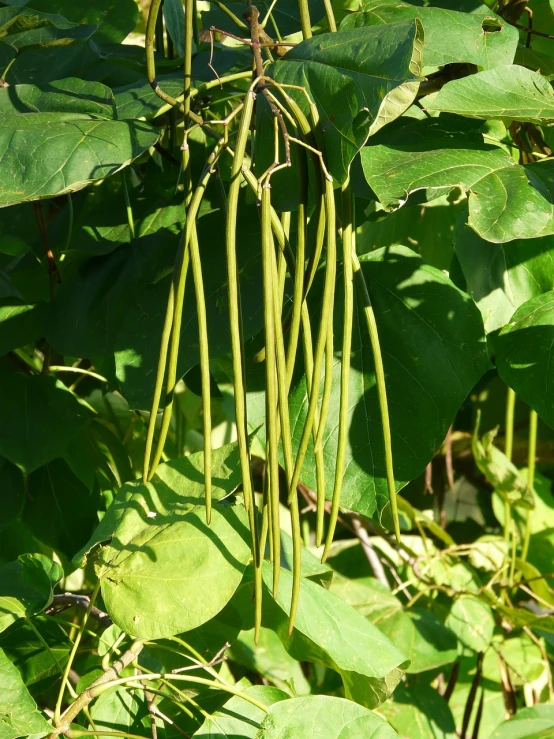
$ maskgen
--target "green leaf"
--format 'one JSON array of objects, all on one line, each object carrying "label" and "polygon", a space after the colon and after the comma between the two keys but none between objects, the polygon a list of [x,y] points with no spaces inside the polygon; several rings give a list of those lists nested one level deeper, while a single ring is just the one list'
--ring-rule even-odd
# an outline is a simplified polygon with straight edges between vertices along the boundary
[{"label": "green leaf", "polygon": [[[212,739],[230,739],[234,737],[248,739],[256,739],[259,727],[266,715],[264,711],[246,700],[238,696],[233,696],[225,705],[212,716],[206,718],[202,726],[193,736],[198,737],[208,737]],[[288,694],[274,687],[262,685],[255,685],[244,688],[241,692],[255,699],[267,707],[289,698]]]},{"label": "green leaf", "polygon": [[455,733],[455,725],[451,710],[443,697],[432,687],[422,684],[414,684],[409,687],[401,684],[395,691],[392,697],[380,707],[380,712],[402,739],[450,739]]},{"label": "green leaf", "polygon": [[493,648],[489,649],[484,656],[482,668],[484,680],[492,681],[502,684],[502,677],[499,667],[498,654],[501,654],[510,672],[511,681],[515,688],[537,681],[548,667],[544,659],[540,645],[533,641],[528,634],[523,633],[519,636],[507,638],[496,636],[493,641]]},{"label": "green leaf", "polygon": [[[182,0],[164,0],[163,9],[163,15],[167,32],[173,43],[178,57],[182,58],[184,54],[185,16]],[[193,53],[197,50],[194,47]]]},{"label": "green leaf", "polygon": [[554,365],[551,361],[551,349],[554,342],[554,290],[527,301],[515,312],[509,324],[505,326],[493,342],[496,364],[501,378],[515,391],[518,396],[536,410],[545,422],[554,428]]},{"label": "green leaf", "polygon": [[39,690],[47,688],[55,683],[62,673],[73,643],[61,632],[59,625],[55,623],[47,616],[34,616],[33,621],[33,626],[26,620],[21,619],[0,634],[0,647],[17,668],[25,684]]},{"label": "green leaf", "polygon": [[310,693],[310,686],[303,673],[301,665],[288,654],[280,640],[273,630],[261,627],[257,645],[254,639],[254,630],[243,631],[232,645],[228,653],[229,659],[253,672],[257,673],[283,691],[287,697],[291,697],[291,686],[294,690],[294,695],[304,695]]},{"label": "green leaf", "polygon": [[90,714],[94,722],[95,729],[117,730],[135,734],[143,731],[150,724],[148,708],[144,698],[144,694],[134,691],[123,686],[102,694],[93,702]]},{"label": "green leaf", "polygon": [[4,354],[26,344],[32,344],[44,334],[47,307],[46,303],[41,303],[30,305],[13,298],[0,299],[0,356]]},{"label": "green leaf", "polygon": [[554,707],[551,705],[537,705],[529,707],[525,707],[518,710],[514,717],[509,720],[503,721],[491,735],[489,739],[551,739],[554,735]]},{"label": "green leaf", "polygon": [[96,29],[96,25],[84,25],[70,22],[59,15],[45,13],[19,7],[1,7],[0,12],[0,43],[10,47],[17,53],[23,49],[35,46],[46,47],[52,45],[65,45],[89,39]]},{"label": "green leaf", "polygon": [[480,440],[477,434],[478,428],[476,427],[472,443],[472,449],[476,465],[499,494],[510,506],[530,509],[534,507],[534,498],[533,491],[529,489],[527,475],[522,473],[506,456],[503,452],[494,445],[494,440],[498,432],[498,427],[484,434]]},{"label": "green leaf", "polygon": [[512,241],[506,246],[486,241],[464,224],[460,217],[454,231],[455,252],[466,281],[466,289],[478,306],[482,314],[486,333],[491,333],[503,327],[509,322],[517,308],[530,299],[554,289],[554,240],[552,236],[527,240],[517,239]]},{"label": "green leaf", "polygon": [[26,500],[25,482],[21,470],[7,460],[0,458],[0,474],[2,481],[2,485],[1,502],[3,514],[0,523],[0,532],[10,525],[14,519],[16,519],[20,513]]},{"label": "green leaf", "polygon": [[[139,80],[128,85],[114,89],[115,102],[117,109],[117,116],[119,120],[131,120],[137,118],[143,118],[147,120],[155,116],[157,110],[166,103],[156,94],[147,80]],[[177,97],[183,93],[183,75],[181,71],[163,75],[157,76],[158,83],[162,90],[173,97]]]},{"label": "green leaf", "polygon": [[[386,250],[380,249],[361,257],[362,269],[374,307],[383,356],[392,433],[395,478],[398,489],[421,474],[440,446],[462,402],[489,365],[485,352],[481,317],[469,298],[455,287],[443,273],[427,265],[409,248],[396,246]],[[354,292],[358,308],[355,312],[350,379],[350,402],[349,433],[341,505],[369,516],[382,509],[388,502],[383,443],[372,355],[358,293]],[[333,480],[337,445],[337,424],[340,383],[340,361],[335,357],[329,417],[323,438],[326,479]],[[294,441],[298,443],[307,405],[306,386],[300,382],[291,395],[291,428],[295,429]],[[343,328],[342,291],[340,287],[335,298],[334,325],[335,346],[340,348]],[[309,453],[301,479],[314,490],[316,485],[314,460]],[[310,294],[314,297],[321,287],[314,285]]]},{"label": "green leaf", "polygon": [[444,85],[434,99],[426,104],[427,110],[446,112],[477,119],[527,122],[543,125],[551,125],[554,121],[554,92],[548,80],[540,74],[516,65],[507,65],[491,69],[456,80],[451,81]]},{"label": "green leaf", "polygon": [[272,568],[265,562],[263,570],[265,592],[262,624],[276,632],[290,655],[299,661],[312,661],[329,667],[339,673],[343,681],[346,697],[369,708],[376,707],[388,697],[397,685],[408,662],[405,655],[394,646],[384,635],[359,613],[330,592],[309,580],[302,580],[298,609],[292,634],[288,637],[288,620],[292,583],[292,575],[286,570],[281,570],[279,591],[275,601],[271,596]]},{"label": "green leaf", "polygon": [[50,732],[52,727],[40,713],[35,702],[25,686],[17,669],[9,660],[2,649],[0,649],[0,739],[15,739],[35,733]]},{"label": "green leaf", "polygon": [[244,508],[222,500],[237,487],[241,479],[237,447],[233,444],[213,452],[214,507],[210,527],[205,525],[203,459],[201,453],[160,466],[152,483],[145,485],[130,482],[121,488],[90,541],[75,558],[75,563],[81,563],[89,550],[98,543],[109,540],[111,544],[101,551],[98,568],[102,583],[102,594],[108,611],[115,623],[127,633],[147,639],[162,638],[193,629],[214,617],[227,603],[238,586],[250,554],[249,539]]},{"label": "green leaf", "polygon": [[406,669],[406,673],[415,674],[450,664],[456,660],[457,654],[457,640],[455,634],[448,628],[430,611],[413,609],[406,612],[401,610],[383,618],[374,621],[375,625],[402,651],[410,658],[410,665]]},{"label": "green leaf", "polygon": [[409,19],[418,18],[423,26],[425,40],[423,54],[423,61],[426,66],[440,66],[453,63],[463,63],[474,64],[485,69],[512,63],[518,42],[519,35],[516,29],[483,5],[481,10],[470,13],[436,7],[416,7],[403,2],[391,3],[371,0],[363,3],[363,12],[349,14],[341,24],[341,29],[382,24],[387,24]]},{"label": "green leaf", "polygon": [[361,706],[341,698],[322,695],[292,699],[276,703],[271,706],[256,739],[286,739],[286,737],[302,737],[302,739],[357,739],[362,736],[373,739],[393,739],[398,735],[382,718]]},{"label": "green leaf", "polygon": [[122,41],[135,27],[139,18],[139,10],[136,3],[131,0],[96,0],[92,3],[82,0],[6,0],[5,4],[21,6],[31,5],[35,11],[45,11],[59,14],[70,21],[81,24],[85,23],[97,25],[97,29],[94,33],[96,41],[112,42],[117,43]]},{"label": "green leaf", "polygon": [[23,519],[37,539],[62,552],[70,558],[86,543],[98,522],[97,510],[100,506],[100,498],[97,488],[90,490],[75,476],[65,461],[61,459],[57,459],[29,474],[27,482],[28,497],[23,514]]},{"label": "green leaf", "polygon": [[33,616],[46,608],[52,602],[53,589],[56,584],[63,576],[63,570],[57,563],[40,554],[23,554],[14,561],[0,566],[0,632],[5,629],[19,618],[25,618]]},{"label": "green leaf", "polygon": [[[0,207],[37,199],[52,197],[81,189],[91,182],[110,176],[128,164],[156,142],[159,132],[146,122],[113,120],[115,105],[111,92],[103,85],[72,79],[51,85],[56,91],[41,90],[29,85],[14,85],[0,90],[0,120],[2,127],[0,138],[0,154],[4,160],[0,180]],[[101,103],[96,101],[100,93]]]},{"label": "green leaf", "polygon": [[547,160],[518,166],[504,150],[483,143],[482,135],[464,120],[439,117],[416,122],[409,119],[379,138],[386,143],[365,147],[361,152],[362,167],[367,181],[385,208],[390,210],[404,205],[410,194],[421,190],[428,200],[458,187],[469,192],[469,224],[482,238],[496,243],[518,239],[534,238],[554,233],[554,209],[551,192],[554,169],[554,162]]},{"label": "green leaf", "polygon": [[476,652],[484,652],[492,641],[494,626],[494,619],[490,606],[473,596],[462,595],[455,600],[446,621],[447,627],[453,631],[464,646]]},{"label": "green leaf", "polygon": [[[273,18],[283,37],[298,32],[300,23],[299,8],[297,0],[279,0],[272,8]],[[198,7],[202,21],[202,27],[206,29],[211,26],[237,34],[237,27],[231,18],[213,3]],[[312,24],[318,23],[324,16],[324,5],[322,0],[307,0]],[[231,0],[224,3],[225,7],[232,11],[238,18],[242,18],[245,7],[242,1]],[[257,5],[262,20],[271,6],[270,0],[261,0]],[[265,30],[271,35],[274,31],[273,26],[270,20]]]},{"label": "green leaf", "polygon": [[[302,85],[316,106],[320,120],[315,131],[318,146],[324,154],[329,171],[336,181],[343,182],[347,176],[350,163],[369,136],[400,115],[412,104],[419,85],[423,36],[421,24],[417,20],[384,26],[350,29],[331,34],[324,34],[302,42],[288,52],[284,58],[269,66],[267,74],[281,84]],[[306,97],[296,90],[288,89],[289,93],[309,118],[310,112]]]},{"label": "green leaf", "polygon": [[91,416],[91,412],[78,402],[76,396],[59,381],[45,375],[33,375],[3,372],[1,376],[2,388],[2,402],[0,406],[0,454],[18,466],[27,474],[62,454],[73,436]]}]

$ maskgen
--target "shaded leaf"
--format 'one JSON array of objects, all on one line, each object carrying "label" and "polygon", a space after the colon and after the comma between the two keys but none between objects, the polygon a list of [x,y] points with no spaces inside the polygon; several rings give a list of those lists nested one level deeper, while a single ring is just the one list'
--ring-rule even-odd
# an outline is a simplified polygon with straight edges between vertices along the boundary
[{"label": "shaded leaf", "polygon": [[[409,248],[395,246],[385,250],[380,249],[360,257],[362,269],[374,307],[383,356],[392,433],[395,479],[399,489],[422,472],[440,446],[459,407],[489,364],[484,349],[482,322],[477,310],[466,295],[457,289],[443,273],[427,265]],[[343,480],[342,505],[368,516],[381,511],[388,501],[383,444],[373,359],[359,297],[355,291],[356,309],[354,319],[350,387],[349,435]],[[330,411],[323,440],[327,480],[333,479],[337,445],[337,424],[340,388],[340,361],[337,356],[334,361]],[[302,381],[291,394],[291,427],[294,431],[293,441],[297,444],[307,408],[306,386]],[[340,348],[343,328],[342,291],[340,287],[335,298],[334,325],[335,346]],[[314,458],[309,453],[301,479],[314,490],[316,486]],[[314,285],[310,293],[314,299],[320,288]],[[254,416],[250,421],[254,424],[260,422]]]},{"label": "shaded leaf", "polygon": [[554,240],[552,236],[526,240],[520,239],[513,240],[506,246],[485,241],[460,219],[454,231],[455,251],[466,281],[466,289],[480,309],[487,334],[497,330],[508,323],[518,307],[531,298],[554,289]]},{"label": "shaded leaf", "polygon": [[[147,120],[153,117],[156,113],[165,103],[154,91],[147,80],[140,80],[114,90],[115,103],[117,108],[117,116],[119,120],[131,120],[137,118],[143,118]],[[183,91],[183,75],[181,71],[163,75],[157,76],[158,83],[162,90],[173,97],[178,97]]]},{"label": "shaded leaf", "polygon": [[0,521],[0,532],[11,524],[13,520],[17,518],[22,509],[26,499],[26,494],[23,474],[20,469],[5,459],[0,459],[0,474],[2,481],[2,491],[0,495],[0,499],[2,508],[2,517]]},{"label": "shaded leaf", "polygon": [[[214,714],[206,719],[200,729],[195,733],[193,737],[208,737],[212,739],[230,739],[234,737],[249,738],[255,739],[258,735],[258,729],[267,714],[261,709],[239,696],[233,696],[225,705]],[[255,699],[268,707],[280,701],[287,700],[289,697],[287,693],[274,687],[262,685],[255,685],[244,688],[241,692]]]},{"label": "shaded leaf", "polygon": [[422,684],[414,684],[408,687],[401,684],[395,691],[392,697],[380,707],[380,712],[402,739],[449,739],[454,735],[456,726],[451,711],[443,697],[432,687]]},{"label": "shaded leaf", "polygon": [[18,619],[34,616],[48,606],[52,600],[54,586],[63,577],[63,570],[57,563],[41,554],[22,554],[18,559],[0,567],[0,632]]},{"label": "shaded leaf", "polygon": [[117,730],[135,734],[144,730],[150,724],[149,713],[143,694],[123,686],[102,694],[93,703],[90,714],[94,722],[95,729]]},{"label": "shaded leaf", "polygon": [[90,38],[96,29],[96,25],[85,25],[71,22],[59,15],[49,13],[37,12],[37,10],[18,7],[1,7],[0,12],[0,44],[4,44],[16,52],[26,48],[37,46],[46,47],[51,45],[70,44],[74,41],[84,41]]},{"label": "shaded leaf", "polygon": [[545,422],[554,428],[554,365],[551,361],[552,347],[554,343],[554,290],[531,299],[518,308],[511,320],[493,341],[496,365],[501,378],[516,392],[518,396],[535,409]]},{"label": "shaded leaf", "polygon": [[529,707],[525,707],[518,710],[514,717],[509,720],[503,721],[491,735],[489,739],[548,739],[554,735],[554,707],[551,705],[537,705]]},{"label": "shaded leaf", "polygon": [[2,382],[2,402],[0,406],[0,454],[21,468],[25,473],[29,473],[62,454],[73,436],[91,415],[91,412],[78,402],[77,397],[59,381],[45,375],[33,375],[3,372],[1,376]]},{"label": "shaded leaf", "polygon": [[24,345],[33,343],[44,334],[47,307],[46,303],[39,303],[30,305],[13,298],[5,298],[0,301],[0,356],[10,351]]}]

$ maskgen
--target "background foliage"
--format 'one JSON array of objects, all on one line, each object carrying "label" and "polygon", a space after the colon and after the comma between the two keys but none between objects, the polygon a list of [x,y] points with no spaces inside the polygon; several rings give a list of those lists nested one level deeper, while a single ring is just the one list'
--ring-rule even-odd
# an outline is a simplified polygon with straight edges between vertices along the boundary
[{"label": "background foliage", "polygon": [[[186,178],[181,165],[184,117],[158,97],[146,79],[145,24],[149,4],[130,0],[3,0],[0,9],[0,555],[0,739],[49,736],[206,737],[405,737],[411,739],[525,739],[554,736],[554,593],[552,582],[554,555],[554,155],[554,12],[548,0],[502,1],[310,0],[312,37],[303,41],[297,0],[259,1],[268,34],[294,46],[268,52],[265,73],[278,83],[304,87],[290,92],[302,114],[319,116],[312,137],[333,180],[338,208],[339,252],[327,421],[322,431],[323,471],[331,481],[337,466],[345,310],[340,192],[349,181],[355,213],[355,244],[379,331],[388,397],[401,538],[393,539],[375,359],[366,331],[363,296],[355,294],[348,382],[347,434],[339,526],[325,564],[315,538],[317,470],[312,442],[301,474],[302,580],[294,629],[289,634],[293,549],[285,483],[281,492],[281,581],[274,598],[271,563],[261,567],[263,599],[259,640],[254,635],[253,569],[236,434],[225,238],[232,157],[220,156],[196,219],[206,299],[211,375],[213,517],[209,527],[204,516],[204,430],[197,307],[192,288],[185,295],[172,420],[162,462],[148,484],[139,481],[171,275],[185,219]],[[192,112],[200,122],[188,135],[192,182],[197,183],[213,145],[208,128],[234,111],[251,84],[252,51],[231,35],[249,38],[243,3],[197,0],[194,21]],[[264,313],[260,220],[256,193],[243,182],[236,225],[254,487],[261,499],[265,473]],[[156,80],[166,94],[182,95],[185,16],[181,0],[164,0],[156,32]],[[272,175],[272,203],[279,214],[299,210],[300,148],[291,147],[292,166]],[[273,116],[259,95],[250,151],[259,178],[273,159]],[[300,350],[288,398],[294,453],[300,444],[309,394]],[[307,296],[307,309],[317,328],[326,283],[321,265]],[[309,161],[308,246],[315,244],[316,159]],[[285,307],[292,303],[293,280],[284,282]],[[293,216],[289,242],[299,240]],[[227,128],[236,136],[238,117]]]}]

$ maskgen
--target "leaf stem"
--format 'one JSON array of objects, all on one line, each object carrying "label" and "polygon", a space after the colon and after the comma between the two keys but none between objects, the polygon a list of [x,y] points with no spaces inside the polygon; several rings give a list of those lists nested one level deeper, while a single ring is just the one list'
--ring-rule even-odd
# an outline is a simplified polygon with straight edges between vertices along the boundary
[{"label": "leaf stem", "polygon": [[100,580],[98,580],[91,595],[88,607],[84,615],[77,633],[66,665],[62,676],[62,680],[55,707],[54,714],[54,724],[59,725],[61,718],[61,708],[64,696],[65,689],[69,674],[89,617],[100,589]]},{"label": "leaf stem", "polygon": [[302,34],[304,39],[308,39],[312,37],[311,21],[310,16],[308,0],[298,0],[298,6],[301,26]]}]

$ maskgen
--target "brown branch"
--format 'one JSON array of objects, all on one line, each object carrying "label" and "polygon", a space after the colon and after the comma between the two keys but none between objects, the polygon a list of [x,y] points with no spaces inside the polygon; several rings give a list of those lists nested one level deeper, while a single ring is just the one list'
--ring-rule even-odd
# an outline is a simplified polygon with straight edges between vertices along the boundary
[{"label": "brown branch", "polygon": [[[87,595],[83,595],[68,593],[54,595],[52,603],[46,613],[47,615],[54,611],[59,612],[58,606],[70,607],[75,606],[86,612],[90,602],[90,597]],[[98,621],[101,626],[105,628],[112,624],[112,620],[108,614],[95,606],[93,606],[89,615],[93,618]]]}]

